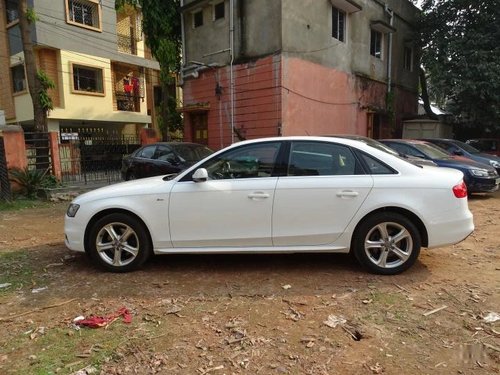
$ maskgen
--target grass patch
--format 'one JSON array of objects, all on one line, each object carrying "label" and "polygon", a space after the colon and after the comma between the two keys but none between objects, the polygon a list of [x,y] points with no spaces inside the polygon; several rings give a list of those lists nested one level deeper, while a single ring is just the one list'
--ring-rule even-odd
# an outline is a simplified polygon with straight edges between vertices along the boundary
[{"label": "grass patch", "polygon": [[50,202],[42,201],[38,200],[24,199],[16,199],[11,201],[6,201],[0,200],[0,211],[13,211],[26,209],[30,208],[42,208],[50,206]]},{"label": "grass patch", "polygon": [[30,261],[30,255],[28,251],[22,250],[24,251],[4,252],[0,252],[0,284],[7,283],[13,284],[8,287],[0,289],[0,294],[5,294],[11,291],[28,286],[36,285],[37,284],[35,279],[37,279]]},{"label": "grass patch", "polygon": [[70,374],[91,364],[98,370],[104,362],[116,356],[118,352],[123,351],[129,338],[129,331],[132,325],[126,325],[116,322],[108,329],[87,329],[83,328],[79,331],[74,331],[72,327],[47,329],[46,333],[32,340],[29,334],[21,333],[9,344],[10,353],[6,353],[9,357],[14,354],[19,357],[15,362],[16,367],[12,372],[16,374],[35,374],[39,375]]}]

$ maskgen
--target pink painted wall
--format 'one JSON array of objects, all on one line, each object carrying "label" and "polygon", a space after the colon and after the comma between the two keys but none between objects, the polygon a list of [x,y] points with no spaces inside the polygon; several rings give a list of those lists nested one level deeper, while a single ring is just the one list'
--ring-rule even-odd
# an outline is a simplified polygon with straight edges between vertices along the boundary
[{"label": "pink painted wall", "polygon": [[307,61],[296,58],[283,58],[283,135],[301,135],[354,134],[367,135],[367,113],[375,108],[385,108],[385,85],[374,81],[361,79],[352,74],[340,71]]},{"label": "pink painted wall", "polygon": [[[234,126],[247,139],[279,135],[279,127],[281,123],[281,59],[279,55],[265,57],[252,63],[238,64],[233,67],[235,85],[234,90]],[[208,103],[209,107],[207,112],[208,120],[208,146],[214,150],[231,144],[231,131],[230,70],[229,66],[201,71],[198,78],[188,78],[183,85],[184,107],[188,107],[197,103]],[[185,112],[184,137],[185,141],[192,141],[190,114]],[[215,92],[217,81],[222,88],[222,93],[219,98]],[[234,141],[238,141],[236,135]]]},{"label": "pink painted wall", "polygon": [[[394,121],[386,114],[386,93],[387,87],[385,83],[348,73],[300,59],[281,55],[264,57],[254,62],[234,65],[235,91],[234,125],[246,139],[283,135],[367,134],[368,117],[370,113],[378,113],[380,120],[380,133],[374,136],[391,137],[400,135],[403,117],[416,113],[417,107],[417,98],[416,93],[396,87],[394,92],[396,115]],[[184,86],[184,107],[198,103],[208,103],[208,146],[216,150],[231,143],[230,115],[231,111],[230,97],[229,66],[221,68],[203,70],[198,77],[186,80]],[[184,136],[186,141],[192,141],[190,116],[188,111],[185,115],[185,127]],[[223,87],[220,99],[215,93],[216,82]]]}]

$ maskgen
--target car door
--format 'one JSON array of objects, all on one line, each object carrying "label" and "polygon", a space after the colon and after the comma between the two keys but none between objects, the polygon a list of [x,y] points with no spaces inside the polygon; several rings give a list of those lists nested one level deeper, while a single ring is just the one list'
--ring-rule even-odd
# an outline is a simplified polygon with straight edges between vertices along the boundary
[{"label": "car door", "polygon": [[193,182],[190,174],[174,185],[170,196],[169,217],[172,245],[177,248],[210,247],[244,247],[272,246],[271,231],[272,208],[277,178],[274,172],[276,163],[282,142],[274,142],[249,144],[234,148],[211,158],[200,167],[207,169],[209,180],[202,182]]},{"label": "car door", "polygon": [[134,158],[134,165],[133,170],[137,178],[141,178],[151,176],[152,171],[153,167],[150,159],[154,156],[157,145],[151,145],[151,146],[147,146],[143,148],[141,152],[137,154],[136,158]]},{"label": "car door", "polygon": [[343,232],[368,195],[373,185],[373,180],[371,176],[364,173],[360,164],[352,150],[346,146],[334,143],[305,141],[291,142],[288,164],[288,172],[286,177],[280,177],[276,188],[272,222],[273,228],[273,246],[306,246],[323,245],[333,243]]}]

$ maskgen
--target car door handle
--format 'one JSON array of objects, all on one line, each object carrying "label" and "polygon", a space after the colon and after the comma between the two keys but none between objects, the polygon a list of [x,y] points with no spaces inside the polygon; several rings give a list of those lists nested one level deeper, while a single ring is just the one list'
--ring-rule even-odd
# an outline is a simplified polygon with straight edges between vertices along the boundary
[{"label": "car door handle", "polygon": [[257,199],[265,199],[270,197],[270,195],[266,193],[260,192],[256,192],[248,194],[248,198],[256,200]]},{"label": "car door handle", "polygon": [[345,197],[347,198],[356,197],[360,194],[359,193],[355,191],[341,191],[336,194],[337,196],[342,198]]}]

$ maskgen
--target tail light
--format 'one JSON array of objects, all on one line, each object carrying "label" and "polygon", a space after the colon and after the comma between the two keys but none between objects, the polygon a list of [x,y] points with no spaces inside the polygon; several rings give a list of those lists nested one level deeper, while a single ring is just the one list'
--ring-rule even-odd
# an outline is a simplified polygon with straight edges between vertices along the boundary
[{"label": "tail light", "polygon": [[463,181],[459,184],[455,185],[452,189],[454,194],[456,198],[466,198],[467,196],[467,188],[464,182]]}]

